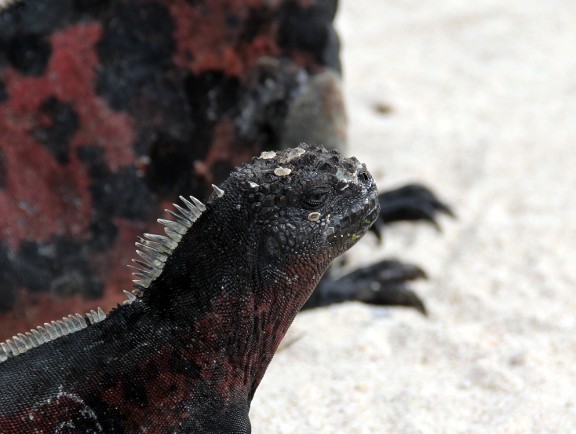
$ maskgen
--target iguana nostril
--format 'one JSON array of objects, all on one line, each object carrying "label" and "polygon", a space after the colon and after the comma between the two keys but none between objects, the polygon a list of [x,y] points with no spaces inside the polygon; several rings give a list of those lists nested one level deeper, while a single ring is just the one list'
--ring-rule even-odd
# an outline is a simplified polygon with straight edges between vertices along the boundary
[{"label": "iguana nostril", "polygon": [[358,177],[361,182],[368,182],[370,179],[369,175],[364,171],[358,174]]}]

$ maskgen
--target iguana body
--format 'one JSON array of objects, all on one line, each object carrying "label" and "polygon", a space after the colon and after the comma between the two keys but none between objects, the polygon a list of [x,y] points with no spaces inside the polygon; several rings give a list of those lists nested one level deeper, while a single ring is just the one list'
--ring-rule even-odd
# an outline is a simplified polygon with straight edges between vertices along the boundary
[{"label": "iguana body", "polygon": [[[176,217],[182,224],[166,223],[169,238],[163,239],[147,235],[140,245],[145,250],[138,274],[139,298],[115,309],[102,321],[97,313],[89,316],[94,323],[83,328],[78,319],[64,321],[73,329],[78,324],[81,329],[15,356],[9,346],[3,345],[0,356],[11,356],[0,365],[0,427],[2,432],[161,432],[244,433],[250,431],[248,412],[252,397],[277,347],[295,316],[307,299],[332,260],[353,245],[368,229],[378,215],[379,208],[375,184],[363,165],[353,158],[342,158],[337,152],[304,146],[279,153],[265,153],[251,164],[237,169],[211,197],[203,213],[200,206],[188,201]],[[29,337],[20,340],[28,345],[35,340]]]}]

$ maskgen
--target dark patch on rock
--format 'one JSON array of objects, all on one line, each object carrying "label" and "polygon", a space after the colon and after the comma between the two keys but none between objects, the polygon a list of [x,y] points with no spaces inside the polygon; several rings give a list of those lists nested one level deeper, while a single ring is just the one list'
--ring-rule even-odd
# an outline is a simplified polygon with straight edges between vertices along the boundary
[{"label": "dark patch on rock", "polygon": [[1,242],[0,243],[0,287],[2,290],[2,297],[0,297],[0,313],[5,312],[9,312],[13,307],[17,298],[17,293],[16,278],[10,258],[8,247]]},{"label": "dark patch on rock", "polygon": [[104,149],[97,147],[81,147],[78,152],[79,159],[88,167],[90,178],[90,188],[95,210],[99,218],[109,219],[114,216],[126,218],[132,220],[145,220],[152,210],[156,198],[146,185],[134,166],[124,166],[115,171],[111,171],[105,159]]},{"label": "dark patch on rock", "polygon": [[79,126],[79,120],[73,105],[68,103],[63,102],[54,97],[49,97],[44,101],[40,107],[41,123],[46,125],[37,128],[32,132],[33,136],[48,149],[48,150],[60,164],[67,164],[69,161],[70,139]]},{"label": "dark patch on rock", "polygon": [[173,36],[175,30],[172,18],[165,7],[156,3],[129,3],[113,2],[108,10],[100,15],[107,17],[102,21],[103,35],[96,48],[100,61],[100,65],[95,83],[96,92],[115,110],[129,113],[134,122],[136,135],[135,150],[138,155],[148,155],[152,146],[158,141],[160,136],[177,141],[188,141],[195,135],[192,131],[194,125],[190,118],[190,105],[182,88],[183,73],[175,70],[172,60],[176,45]]},{"label": "dark patch on rock", "polygon": [[17,286],[22,286],[35,293],[47,292],[57,297],[65,298],[78,293],[89,299],[97,299],[103,294],[104,285],[100,278],[90,265],[91,259],[81,240],[65,237],[57,237],[48,242],[26,241],[22,243],[12,266],[16,271],[18,278]]},{"label": "dark patch on rock", "polygon": [[61,0],[57,1],[49,0],[36,0],[32,1],[21,1],[15,8],[11,10],[4,16],[0,17],[0,39],[9,38],[16,34],[30,33],[37,34],[49,34],[72,20],[74,9],[72,0]]},{"label": "dark patch on rock", "polygon": [[240,40],[244,42],[249,43],[253,41],[255,37],[257,37],[268,24],[269,26],[271,19],[271,10],[264,8],[252,8],[246,20],[243,24],[242,32],[240,36]]},{"label": "dark patch on rock", "polygon": [[168,139],[161,137],[154,142],[151,147],[149,156],[150,162],[146,171],[145,180],[148,187],[160,196],[164,196],[173,197],[184,192],[192,192],[194,189],[192,183],[193,165],[195,161],[205,157],[199,154],[200,149],[193,144]]},{"label": "dark patch on rock", "polygon": [[0,81],[0,104],[8,99],[8,92],[7,94],[6,84],[2,81]]},{"label": "dark patch on rock", "polygon": [[252,70],[245,85],[238,105],[240,114],[236,120],[239,141],[242,147],[268,150],[277,147],[280,142],[280,137],[291,101],[308,79],[308,75],[291,62],[270,59],[265,62],[262,62]]},{"label": "dark patch on rock", "polygon": [[7,167],[5,159],[6,158],[3,150],[0,147],[0,189],[4,189],[6,187],[7,179],[8,181]]},{"label": "dark patch on rock", "polygon": [[104,33],[97,47],[97,51],[101,65],[96,83],[97,92],[116,110],[128,112],[135,108],[134,103],[142,103],[142,96],[157,103],[166,96],[162,84],[166,83],[165,70],[170,65],[175,46],[172,36],[174,25],[168,11],[161,5],[154,3],[133,4],[116,3],[105,14],[111,18],[103,21]]},{"label": "dark patch on rock", "polygon": [[33,76],[41,76],[44,72],[50,58],[52,50],[50,43],[44,38],[36,34],[29,33],[25,34],[19,34],[13,37],[8,43],[6,49],[6,56],[12,66],[24,75]]},{"label": "dark patch on rock", "polygon": [[102,14],[109,7],[112,2],[111,0],[100,0],[96,1],[92,0],[74,0],[73,3],[76,10],[81,13],[90,16],[97,16]]},{"label": "dark patch on rock", "polygon": [[238,78],[231,76],[227,76],[221,72],[208,72],[195,78],[190,77],[186,83],[187,93],[189,100],[196,112],[200,111],[207,112],[208,120],[214,121],[217,113],[219,121],[223,117],[233,117],[239,112],[238,99],[242,89],[241,84]]},{"label": "dark patch on rock", "polygon": [[337,0],[321,0],[310,6],[301,6],[297,0],[291,0],[284,3],[280,13],[281,19],[278,35],[278,43],[281,48],[290,52],[296,50],[306,53],[318,62],[340,72],[341,68],[339,57],[339,40],[331,24],[337,8]]},{"label": "dark patch on rock", "polygon": [[234,168],[229,161],[225,160],[217,160],[211,167],[214,179],[218,183],[223,181],[230,173]]},{"label": "dark patch on rock", "polygon": [[118,236],[118,229],[110,218],[93,219],[93,220],[90,226],[90,231],[92,234],[92,239],[89,246],[96,251],[105,251],[113,246]]},{"label": "dark patch on rock", "polygon": [[203,157],[212,141],[211,131],[216,121],[226,118],[233,118],[238,112],[238,100],[242,89],[238,78],[228,76],[219,71],[210,71],[199,75],[189,75],[186,80],[184,86],[190,110],[190,114],[194,128],[194,146],[202,148],[204,152]]}]

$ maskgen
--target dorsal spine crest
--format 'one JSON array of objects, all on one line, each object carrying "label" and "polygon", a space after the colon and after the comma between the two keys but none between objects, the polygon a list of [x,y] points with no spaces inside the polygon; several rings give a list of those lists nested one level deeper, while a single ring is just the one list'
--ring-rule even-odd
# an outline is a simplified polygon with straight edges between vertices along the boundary
[{"label": "dorsal spine crest", "polygon": [[[164,225],[167,236],[146,233],[135,243],[138,248],[136,252],[140,259],[131,260],[139,266],[127,265],[135,271],[133,275],[138,279],[133,280],[135,288],[132,292],[124,291],[128,298],[121,304],[130,304],[143,295],[142,291],[150,285],[161,273],[168,258],[177,246],[182,237],[205,210],[206,206],[200,201],[191,195],[189,200],[180,195],[180,199],[184,205],[173,204],[176,210],[165,210],[176,219],[174,220],[158,219],[158,222]],[[88,312],[83,316],[79,314],[67,316],[35,328],[25,333],[21,333],[0,344],[0,362],[23,353],[42,344],[86,328],[89,324],[95,324],[105,319],[107,314],[100,308]],[[0,11],[3,6],[2,0],[0,0]]]}]

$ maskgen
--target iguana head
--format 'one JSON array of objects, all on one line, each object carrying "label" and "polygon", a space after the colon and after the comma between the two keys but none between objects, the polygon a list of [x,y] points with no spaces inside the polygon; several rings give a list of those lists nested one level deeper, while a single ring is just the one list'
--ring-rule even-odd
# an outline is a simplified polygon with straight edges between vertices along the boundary
[{"label": "iguana head", "polygon": [[251,163],[236,170],[222,186],[223,196],[213,195],[211,199],[213,203],[223,199],[227,191],[239,191],[237,211],[244,209],[252,216],[244,221],[251,221],[250,231],[258,238],[257,253],[261,264],[293,271],[315,268],[322,273],[332,260],[355,244],[365,233],[376,219],[379,209],[376,186],[366,167],[355,158],[345,158],[336,151],[328,151],[322,148],[303,144],[299,147],[279,152],[265,152]]},{"label": "iguana head", "polygon": [[[152,271],[144,270],[144,285],[152,306],[159,307],[166,304],[165,310],[175,311],[174,303],[178,303],[183,316],[187,315],[183,302],[189,306],[210,305],[200,310],[214,309],[214,302],[221,294],[235,298],[249,292],[257,298],[270,302],[279,296],[284,298],[295,315],[312,291],[332,260],[355,244],[365,233],[377,217],[379,210],[376,186],[366,167],[353,157],[345,158],[335,151],[303,144],[299,147],[278,152],[265,152],[248,164],[236,169],[220,187],[216,187],[205,208],[200,203],[200,208],[187,201],[185,212],[192,211],[194,216],[176,216],[184,225],[166,223],[169,238],[161,242],[172,252],[160,254],[150,249],[146,264]],[[161,269],[157,269],[153,262],[160,265]],[[166,289],[173,287],[175,294]],[[158,250],[157,245],[153,243],[152,248]]]}]

